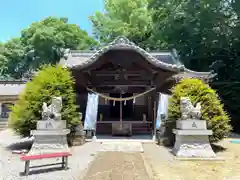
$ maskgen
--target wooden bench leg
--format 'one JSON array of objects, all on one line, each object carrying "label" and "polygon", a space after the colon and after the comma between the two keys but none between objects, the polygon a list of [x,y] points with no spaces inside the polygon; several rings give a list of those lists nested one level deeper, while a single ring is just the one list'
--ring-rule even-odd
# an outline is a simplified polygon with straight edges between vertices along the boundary
[{"label": "wooden bench leg", "polygon": [[62,157],[62,168],[66,167],[65,166],[65,159],[66,158]]},{"label": "wooden bench leg", "polygon": [[28,175],[29,173],[29,169],[30,161],[28,160],[26,161],[25,162],[25,170],[24,171],[25,175]]},{"label": "wooden bench leg", "polygon": [[68,167],[68,157],[65,157],[65,169],[69,168]]}]

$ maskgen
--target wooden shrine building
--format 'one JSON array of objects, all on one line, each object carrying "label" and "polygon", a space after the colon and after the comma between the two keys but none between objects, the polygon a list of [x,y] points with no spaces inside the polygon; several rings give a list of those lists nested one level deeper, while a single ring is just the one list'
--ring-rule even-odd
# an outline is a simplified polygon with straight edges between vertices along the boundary
[{"label": "wooden shrine building", "polygon": [[98,134],[109,134],[113,133],[114,129],[119,127],[132,130],[130,134],[144,134],[153,132],[155,124],[157,101],[158,103],[158,92],[165,93],[170,93],[169,89],[180,79],[185,78],[199,78],[205,80],[209,79],[211,75],[209,72],[196,72],[188,69],[180,62],[176,52],[172,51],[149,52],[139,47],[124,37],[119,37],[101,49],[96,51],[89,52],[79,51],[69,51],[60,62],[61,65],[70,69],[75,80],[77,96],[77,101],[83,114],[83,120],[84,122],[88,92],[94,92],[100,95],[99,99],[96,132]]}]

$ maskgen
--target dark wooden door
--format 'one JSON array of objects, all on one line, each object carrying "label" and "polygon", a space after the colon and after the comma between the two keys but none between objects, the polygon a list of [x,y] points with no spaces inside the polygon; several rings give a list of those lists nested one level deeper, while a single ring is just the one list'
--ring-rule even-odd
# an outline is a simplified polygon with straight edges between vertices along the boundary
[{"label": "dark wooden door", "polygon": [[[119,101],[115,101],[114,103],[114,101],[110,101],[110,114],[111,118],[116,119],[114,118],[118,118],[119,120],[120,116],[120,103]],[[120,94],[118,93],[112,93],[111,92],[110,97],[114,97],[119,98],[120,96]]]},{"label": "dark wooden door", "polygon": [[[126,119],[131,119],[133,114],[133,100],[127,100],[129,101],[124,102],[126,101],[122,101],[123,113],[123,120]],[[130,97],[134,96],[133,95],[132,93],[126,93],[122,95],[123,98]]]}]

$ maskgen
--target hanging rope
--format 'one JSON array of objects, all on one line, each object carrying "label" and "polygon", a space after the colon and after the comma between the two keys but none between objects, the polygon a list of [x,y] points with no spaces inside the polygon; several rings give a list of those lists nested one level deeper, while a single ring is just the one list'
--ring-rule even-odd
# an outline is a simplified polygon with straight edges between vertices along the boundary
[{"label": "hanging rope", "polygon": [[91,89],[86,87],[86,89],[96,94],[105,99],[115,101],[125,101],[132,100],[139,97],[144,95],[156,89],[157,88],[152,88],[140,94],[138,94],[134,96],[123,98],[116,98],[108,96],[105,95],[97,92]]}]

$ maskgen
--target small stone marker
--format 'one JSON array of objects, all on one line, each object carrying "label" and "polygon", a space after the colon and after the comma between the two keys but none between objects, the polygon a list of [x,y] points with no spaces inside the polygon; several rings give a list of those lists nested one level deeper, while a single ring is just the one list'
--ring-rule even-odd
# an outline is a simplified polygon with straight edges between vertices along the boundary
[{"label": "small stone marker", "polygon": [[195,122],[192,123],[192,127],[198,128],[197,127],[197,126]]}]

